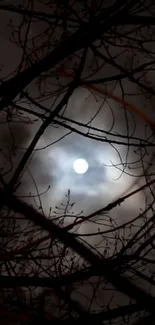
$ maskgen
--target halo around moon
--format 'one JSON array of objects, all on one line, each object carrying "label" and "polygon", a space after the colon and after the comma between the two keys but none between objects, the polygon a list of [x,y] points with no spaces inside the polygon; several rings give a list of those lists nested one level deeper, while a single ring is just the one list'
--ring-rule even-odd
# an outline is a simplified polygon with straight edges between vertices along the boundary
[{"label": "halo around moon", "polygon": [[89,167],[88,162],[84,159],[76,159],[73,164],[73,168],[75,172],[79,174],[83,174],[86,173]]}]

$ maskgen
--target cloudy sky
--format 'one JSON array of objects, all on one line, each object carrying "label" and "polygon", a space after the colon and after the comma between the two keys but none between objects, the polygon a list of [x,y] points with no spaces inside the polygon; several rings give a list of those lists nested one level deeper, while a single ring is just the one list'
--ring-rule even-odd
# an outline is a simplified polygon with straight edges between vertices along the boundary
[{"label": "cloudy sky", "polygon": [[[54,219],[56,215],[68,214],[86,216],[105,206],[129,192],[137,189],[146,182],[144,174],[150,175],[149,180],[154,177],[154,145],[145,148],[138,146],[139,142],[153,144],[155,140],[152,128],[146,118],[151,122],[155,121],[154,97],[148,97],[132,82],[124,77],[122,84],[117,81],[96,85],[94,89],[91,85],[76,88],[59,117],[55,118],[55,122],[50,124],[38,142],[29,161],[21,175],[16,192],[17,196],[37,208],[42,207],[42,212]],[[26,52],[33,63],[44,57],[61,38],[61,30],[59,26],[53,31],[47,22],[37,21],[29,25],[28,21],[23,21],[20,14],[0,9],[0,43],[2,44],[0,54],[0,68],[1,80],[7,80],[15,75],[26,68],[28,64],[25,56],[23,64],[23,40],[27,32]],[[25,96],[14,101],[21,107],[13,111],[7,111],[10,120],[6,119],[6,111],[0,112],[0,164],[1,172],[8,183],[37,131],[42,124],[42,119],[23,110],[30,109],[39,114],[45,113]],[[65,92],[65,86],[71,78],[59,72],[63,70],[69,74],[79,60],[81,52],[65,61],[63,69],[57,70],[58,66],[53,68],[50,74],[46,73],[32,82],[25,90],[30,98],[46,108],[46,115],[59,103]],[[141,191],[110,212],[112,223],[116,226],[134,218],[143,211],[148,203],[152,198],[149,191]],[[150,57],[139,50],[133,52],[129,47],[120,51],[121,40],[117,38],[118,46],[109,45],[108,49],[116,62],[124,68],[136,67],[149,61]],[[89,48],[82,76],[88,81],[98,78],[106,78],[121,73],[116,67],[108,63],[103,64],[102,60],[96,60]],[[96,232],[99,228],[108,229],[107,214],[103,216],[96,216],[92,221],[99,221],[95,224],[91,221],[83,223],[75,229],[80,235]],[[87,172],[83,174],[77,174],[73,167],[74,162],[80,158],[86,160],[89,166]],[[98,246],[98,250],[103,251],[103,245],[100,246],[101,236],[91,236],[87,238],[87,242]],[[149,70],[141,79],[147,85],[154,83],[154,74]],[[47,12],[47,5],[43,6],[39,1],[35,1],[34,9]],[[111,298],[111,292],[104,298],[102,292],[103,288],[101,286],[98,297],[103,303]],[[151,60],[154,54],[153,46],[146,42],[144,51],[151,47]],[[113,253],[115,238],[112,238],[108,250]],[[150,36],[153,31],[145,28],[141,34]],[[73,218],[67,216],[65,220],[65,224],[72,222]],[[106,57],[108,52],[106,47],[100,49]],[[83,288],[79,288],[79,301],[81,297]],[[70,130],[61,125],[62,122],[70,127]],[[118,295],[113,304],[117,305]],[[118,30],[121,39],[121,26]],[[47,42],[51,42],[49,47],[47,50]],[[14,0],[14,5],[20,2]],[[134,37],[131,31],[130,38]],[[127,46],[130,40],[125,41]],[[6,5],[11,2],[4,1]],[[121,101],[124,94],[124,102]],[[127,233],[122,235],[129,237]],[[127,31],[131,27],[126,27]]]},{"label": "cloudy sky", "polygon": [[[102,94],[85,87],[80,87],[75,90],[68,103],[65,109],[64,117],[67,117],[78,122],[87,123],[88,129],[78,126],[78,130],[89,132],[102,138],[100,142],[91,139],[85,138],[58,125],[51,125],[42,136],[36,147],[28,165],[21,179],[21,183],[17,193],[22,196],[28,195],[29,193],[36,194],[36,185],[40,193],[44,193],[41,197],[44,210],[47,214],[50,208],[60,204],[66,200],[65,194],[70,190],[71,196],[71,201],[76,203],[74,207],[74,212],[77,213],[84,209],[84,214],[90,213],[116,199],[128,191],[139,186],[138,182],[143,183],[143,167],[140,158],[143,155],[143,162],[146,169],[153,153],[153,148],[149,148],[146,153],[143,149],[139,150],[136,146],[130,146],[128,151],[127,145],[110,144],[102,141],[106,141],[107,134],[97,132],[89,129],[89,127],[95,127],[107,132],[112,132],[113,136],[108,136],[109,139],[126,143],[126,139],[122,138],[128,134],[135,138],[129,142],[137,143],[136,138],[145,139],[149,139],[152,133],[151,129],[147,123],[130,109],[125,110],[120,103]],[[3,166],[5,172],[11,170],[6,175],[6,179],[8,180],[35,133],[41,124],[41,122],[28,114],[24,113],[8,125],[5,121],[5,117],[2,112],[1,117],[2,122],[0,131],[1,135],[1,145],[4,153],[1,159]],[[17,45],[10,41],[12,34],[11,27],[8,26],[11,17],[13,23],[17,25],[20,23],[20,15],[1,11],[0,30],[0,40],[3,46],[0,53],[1,71],[1,77],[9,77],[11,72],[13,74],[19,63],[22,55],[22,51]],[[125,100],[143,112],[152,120],[155,115],[153,108],[153,99],[146,100],[138,90],[135,85],[125,79],[123,82],[123,88],[126,95]],[[137,197],[132,197],[133,202],[127,202],[119,208],[120,219],[124,213],[124,209],[127,209],[129,217],[133,213],[137,214],[139,207],[142,207],[144,200],[144,193],[140,193]],[[82,175],[76,174],[73,168],[73,163],[77,158],[82,158],[86,159],[89,165],[88,171]],[[113,75],[117,69],[105,64],[93,78]],[[113,94],[121,98],[121,89],[118,83],[114,82],[109,85],[101,86],[97,87],[108,90]],[[45,30],[45,25],[40,23],[32,25],[29,31],[29,37],[39,34]],[[95,66],[91,53],[88,53],[84,75],[89,75],[91,71]],[[118,56],[118,62],[124,61],[130,62],[131,58],[131,53]],[[30,84],[31,96],[35,97],[36,93],[35,83]],[[24,107],[29,107],[24,98],[20,103]],[[43,102],[47,108],[50,107],[50,99]],[[111,52],[114,55],[119,49],[111,47]],[[77,128],[76,124],[70,123],[71,127]],[[59,76],[61,84],[65,78]],[[64,121],[61,117],[58,121]],[[144,58],[139,58],[140,62]],[[47,192],[48,186],[51,187]],[[8,162],[8,156],[11,158]]]}]

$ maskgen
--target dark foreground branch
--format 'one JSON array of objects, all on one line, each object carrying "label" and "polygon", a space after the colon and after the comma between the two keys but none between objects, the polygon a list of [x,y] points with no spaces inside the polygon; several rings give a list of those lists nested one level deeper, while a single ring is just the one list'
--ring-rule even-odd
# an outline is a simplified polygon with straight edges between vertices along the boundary
[{"label": "dark foreground branch", "polygon": [[15,211],[24,215],[27,219],[32,221],[35,224],[50,233],[52,237],[56,237],[60,239],[64,244],[70,247],[77,253],[93,266],[93,267],[102,271],[102,275],[113,285],[121,292],[127,295],[131,298],[136,299],[140,303],[143,308],[152,313],[155,313],[155,308],[154,310],[155,302],[155,298],[149,295],[135,285],[129,281],[113,268],[111,267],[111,263],[107,260],[102,261],[101,258],[96,255],[79,241],[70,233],[54,224],[52,221],[46,218],[41,214],[37,212],[34,208],[21,201],[12,195],[6,195],[1,188],[0,191],[0,197],[4,204],[11,208]]},{"label": "dark foreground branch", "polygon": [[100,14],[92,19],[91,23],[83,23],[80,27],[77,32],[74,33],[64,41],[59,43],[57,47],[48,55],[43,59],[37,62],[12,78],[10,80],[6,81],[0,85],[0,94],[1,98],[0,105],[0,110],[4,109],[6,106],[11,104],[15,97],[21,93],[24,89],[28,85],[43,72],[47,71],[55,66],[63,60],[67,58],[75,52],[87,47],[91,44],[97,39],[101,37],[102,34],[108,31],[111,27],[115,25],[116,21],[128,13],[128,10],[135,6],[136,2],[135,0],[128,0],[126,3],[122,0],[116,0],[112,6],[108,8],[105,15],[105,10],[102,10]]}]

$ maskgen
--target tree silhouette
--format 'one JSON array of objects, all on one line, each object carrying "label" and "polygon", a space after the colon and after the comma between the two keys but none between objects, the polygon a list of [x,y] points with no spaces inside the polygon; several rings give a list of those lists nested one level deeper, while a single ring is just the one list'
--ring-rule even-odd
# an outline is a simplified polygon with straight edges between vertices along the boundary
[{"label": "tree silhouette", "polygon": [[[79,324],[85,321],[101,324],[154,324],[154,292],[155,280],[154,241],[155,189],[154,152],[155,140],[154,99],[155,93],[153,76],[155,63],[154,52],[154,44],[155,6],[153,1],[81,1],[39,1],[27,0],[19,4],[0,4],[0,13],[5,22],[9,44],[7,50],[9,61],[4,57],[1,63],[0,106],[1,139],[0,180],[0,238],[1,242],[0,259],[0,312],[2,324]],[[72,174],[72,162],[81,153],[88,159],[90,167],[85,177]]]}]

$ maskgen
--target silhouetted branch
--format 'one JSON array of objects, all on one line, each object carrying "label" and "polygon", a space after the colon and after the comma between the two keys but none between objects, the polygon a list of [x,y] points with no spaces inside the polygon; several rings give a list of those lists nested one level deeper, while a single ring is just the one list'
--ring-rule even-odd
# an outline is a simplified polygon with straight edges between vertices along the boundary
[{"label": "silhouetted branch", "polygon": [[103,276],[120,291],[127,295],[131,298],[135,298],[145,308],[150,312],[154,312],[155,299],[133,284],[125,278],[123,277],[116,271],[111,268],[111,263],[106,259],[106,264],[102,263],[101,259],[86,247],[77,240],[74,237],[71,233],[69,233],[64,229],[59,228],[58,226],[52,223],[52,221],[47,219],[36,211],[30,206],[11,195],[6,196],[6,195],[1,189],[0,193],[3,203],[7,205],[14,210],[24,215],[25,217],[34,222],[34,224],[39,225],[43,229],[50,232],[51,236],[59,238],[64,244],[70,247],[75,251],[82,257],[96,268],[100,268],[103,272]]},{"label": "silhouetted branch", "polygon": [[100,14],[92,19],[91,23],[87,23],[82,25],[77,32],[76,32],[63,42],[60,42],[56,49],[45,58],[36,63],[31,67],[28,68],[11,79],[2,83],[0,86],[0,96],[4,96],[3,97],[0,102],[0,110],[1,110],[11,103],[16,96],[33,80],[42,73],[52,68],[61,61],[68,57],[76,51],[87,47],[98,38],[111,27],[115,23],[117,19],[136,4],[135,0],[129,1],[125,4],[122,0],[117,0],[113,6],[107,10],[107,14],[105,18],[105,14],[103,9]]}]

